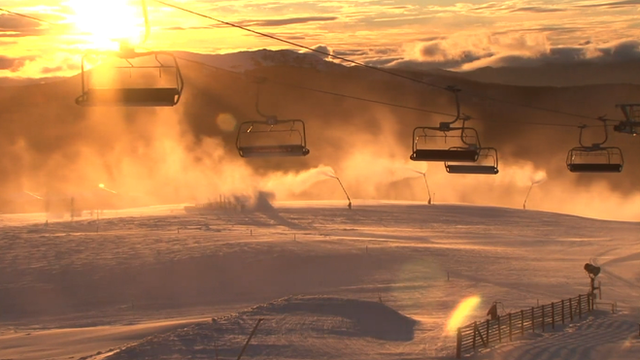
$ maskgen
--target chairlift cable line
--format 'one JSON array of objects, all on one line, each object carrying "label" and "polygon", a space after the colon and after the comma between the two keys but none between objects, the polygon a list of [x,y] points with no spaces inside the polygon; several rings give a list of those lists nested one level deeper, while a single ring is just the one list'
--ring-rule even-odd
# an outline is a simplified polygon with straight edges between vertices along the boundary
[{"label": "chairlift cable line", "polygon": [[[160,0],[152,0],[163,5],[185,12],[211,20],[215,21],[219,23],[246,31],[290,45],[349,63],[362,67],[414,82],[429,86],[443,90],[448,90],[447,87],[437,85],[418,79],[381,68],[373,66],[341,56],[333,54],[304,45],[272,35],[251,29],[247,27],[213,17],[202,13]],[[545,108],[533,105],[528,105],[500,99],[472,92],[467,93],[473,94],[477,97],[496,102],[500,102],[515,106],[519,106],[536,110],[549,112],[557,114],[591,120],[598,120],[597,118],[563,111]]]},{"label": "chairlift cable line", "polygon": [[[444,116],[455,117],[455,114],[442,112],[392,103],[350,95],[341,93],[318,89],[305,86],[268,79],[268,82],[279,86],[295,88],[339,97],[393,107],[407,110]],[[558,124],[538,122],[522,121],[507,121],[497,120],[479,119],[472,117],[473,120],[479,121],[523,125],[547,126],[554,127],[565,127],[576,128],[578,125],[570,124]],[[193,63],[238,76],[239,77],[245,78],[244,74],[212,65],[199,61],[176,56],[177,59]],[[589,127],[598,127],[602,125],[590,125]]]}]

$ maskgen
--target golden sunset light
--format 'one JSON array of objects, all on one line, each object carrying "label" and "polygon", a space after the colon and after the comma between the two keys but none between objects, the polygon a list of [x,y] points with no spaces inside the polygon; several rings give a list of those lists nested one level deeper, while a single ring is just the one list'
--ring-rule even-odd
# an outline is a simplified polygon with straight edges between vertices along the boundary
[{"label": "golden sunset light", "polygon": [[347,359],[606,360],[639,359],[638,322],[640,235],[640,0],[0,0],[0,359],[168,360],[175,359]]},{"label": "golden sunset light", "polygon": [[91,44],[93,49],[100,50],[117,50],[120,42],[125,42],[135,46],[140,44],[144,40],[145,26],[143,11],[139,0],[69,0],[61,4],[69,7],[73,13],[68,19],[81,34],[88,34],[87,41]]},{"label": "golden sunset light", "polygon": [[[470,70],[482,67],[554,63],[607,56],[626,40],[635,39],[640,36],[635,5],[594,0],[566,2],[518,0],[502,2],[437,0],[433,1],[287,1],[273,2],[250,0],[206,2],[197,0],[185,3],[191,10],[204,12],[217,18],[311,46],[323,45],[338,53],[349,54],[354,58],[372,65],[396,66],[438,67],[455,70]],[[12,65],[0,67],[0,76],[17,77],[40,77],[70,74],[68,61],[77,59],[77,49],[115,50],[122,39],[138,45],[144,37],[144,19],[140,0],[68,0],[60,1],[6,0],[1,2],[3,7],[52,20],[57,26],[44,26],[32,20],[0,14],[0,44],[21,40],[7,55]],[[282,49],[288,46],[173,9],[151,0],[147,0],[152,33],[146,45],[156,50],[193,51],[204,53],[226,53],[259,48]],[[53,43],[59,44],[54,65],[51,60]]]}]

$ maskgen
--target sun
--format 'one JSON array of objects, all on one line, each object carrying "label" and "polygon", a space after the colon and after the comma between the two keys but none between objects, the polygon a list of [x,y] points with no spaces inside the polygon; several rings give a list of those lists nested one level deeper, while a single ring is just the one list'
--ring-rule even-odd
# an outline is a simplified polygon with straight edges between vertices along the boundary
[{"label": "sun", "polygon": [[142,43],[145,32],[145,22],[141,0],[69,0],[64,4],[73,10],[70,20],[73,24],[87,38],[91,48],[102,50],[117,50],[120,43],[124,41],[134,46]]}]

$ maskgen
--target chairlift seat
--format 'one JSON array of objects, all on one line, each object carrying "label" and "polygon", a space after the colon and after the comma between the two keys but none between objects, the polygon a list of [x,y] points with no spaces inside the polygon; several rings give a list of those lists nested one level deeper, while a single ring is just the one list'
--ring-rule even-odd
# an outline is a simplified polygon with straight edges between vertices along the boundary
[{"label": "chairlift seat", "polygon": [[169,107],[174,106],[178,103],[180,95],[179,89],[175,88],[96,88],[89,89],[82,95],[76,99],[76,103],[81,106],[125,106],[148,107]]},{"label": "chairlift seat", "polygon": [[413,161],[426,161],[443,162],[447,161],[456,162],[477,162],[479,155],[479,151],[470,149],[418,149],[409,157]]},{"label": "chairlift seat", "polygon": [[617,173],[621,172],[623,168],[622,164],[596,163],[581,163],[575,164],[569,164],[567,165],[570,172],[581,173]]},{"label": "chairlift seat", "polygon": [[447,172],[451,174],[463,174],[486,175],[496,175],[499,173],[499,169],[493,165],[462,165],[447,164],[445,167]]},{"label": "chairlift seat", "polygon": [[259,146],[244,146],[238,147],[238,151],[241,157],[249,158],[250,157],[297,157],[306,156],[310,153],[309,149],[302,145],[263,145]]}]

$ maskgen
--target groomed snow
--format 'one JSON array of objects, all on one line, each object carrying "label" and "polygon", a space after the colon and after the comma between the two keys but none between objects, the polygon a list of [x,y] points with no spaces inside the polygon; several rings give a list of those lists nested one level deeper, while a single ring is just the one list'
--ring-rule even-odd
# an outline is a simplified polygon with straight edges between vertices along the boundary
[{"label": "groomed snow", "polygon": [[[22,359],[84,357],[92,359],[213,359],[217,348],[221,358],[235,358],[258,316],[264,319],[244,358],[267,359],[375,358],[396,359],[451,358],[456,339],[445,331],[450,314],[462,299],[479,295],[481,303],[464,321],[482,320],[492,301],[502,301],[507,312],[586,293],[589,281],[582,267],[589,260],[602,266],[603,301],[617,301],[619,313],[596,312],[594,316],[544,335],[527,337],[473,356],[480,359],[640,359],[638,333],[640,286],[640,223],[599,220],[537,211],[478,206],[354,201],[354,210],[348,210],[343,202],[313,202],[281,203],[249,213],[218,213],[205,216],[184,214],[178,206],[118,212],[97,220],[45,223],[36,216],[0,216],[0,359]],[[202,321],[196,324],[185,324],[181,321]]]}]

